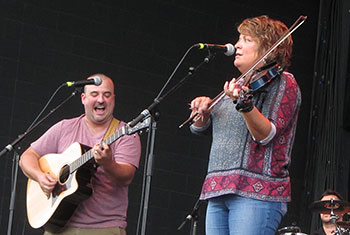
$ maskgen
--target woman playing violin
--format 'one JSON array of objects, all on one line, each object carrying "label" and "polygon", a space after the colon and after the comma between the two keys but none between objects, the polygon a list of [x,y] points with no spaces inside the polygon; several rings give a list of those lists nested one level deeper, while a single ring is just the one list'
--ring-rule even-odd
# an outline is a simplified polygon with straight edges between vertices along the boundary
[{"label": "woman playing violin", "polygon": [[[198,134],[205,133],[208,128],[212,128],[212,141],[207,174],[202,188],[201,199],[208,200],[206,219],[206,235],[242,235],[273,235],[277,229],[280,221],[287,210],[287,204],[291,199],[291,188],[288,170],[301,100],[300,90],[296,81],[291,73],[285,71],[253,93],[251,98],[242,94],[248,91],[249,87],[234,79],[224,84],[225,97],[213,108],[209,110],[209,105],[212,100],[208,97],[197,97],[191,103],[192,113],[198,113],[201,118],[189,127],[192,132]],[[239,38],[235,45],[236,51],[234,65],[242,73],[248,71],[254,64],[288,29],[282,22],[272,19],[266,16],[245,19],[238,27]],[[284,68],[289,67],[292,50],[293,40],[290,35],[284,42],[274,50],[255,68],[257,69],[273,62]]]}]

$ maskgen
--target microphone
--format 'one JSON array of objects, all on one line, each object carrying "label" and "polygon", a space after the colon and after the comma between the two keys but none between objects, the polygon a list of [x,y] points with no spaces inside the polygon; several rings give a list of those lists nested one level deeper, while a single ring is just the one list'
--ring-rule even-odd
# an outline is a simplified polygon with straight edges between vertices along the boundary
[{"label": "microphone", "polygon": [[95,77],[92,77],[92,79],[83,80],[79,81],[75,81],[71,82],[70,81],[66,82],[66,85],[69,87],[73,86],[76,87],[81,87],[87,85],[94,85],[98,86],[102,84],[102,80],[101,77],[97,76],[93,76]]},{"label": "microphone", "polygon": [[199,43],[195,45],[201,50],[204,49],[215,51],[225,52],[223,53],[227,56],[230,56],[234,54],[236,50],[234,46],[233,45],[229,43],[224,45],[214,44]]}]

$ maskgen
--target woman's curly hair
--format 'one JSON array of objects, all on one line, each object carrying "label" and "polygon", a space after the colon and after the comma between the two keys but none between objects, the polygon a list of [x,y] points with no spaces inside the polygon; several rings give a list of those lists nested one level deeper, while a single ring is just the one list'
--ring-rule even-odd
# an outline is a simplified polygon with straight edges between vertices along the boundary
[{"label": "woman's curly hair", "polygon": [[[238,32],[242,34],[248,35],[256,39],[258,44],[258,55],[261,56],[269,49],[271,48],[273,44],[285,34],[288,29],[285,24],[277,20],[274,20],[263,14],[262,16],[250,18],[245,19],[238,27]],[[287,68],[290,64],[290,60],[292,55],[292,51],[293,41],[291,36],[289,36],[273,51],[271,53],[265,60],[267,64],[271,62],[275,61],[283,67]]]}]

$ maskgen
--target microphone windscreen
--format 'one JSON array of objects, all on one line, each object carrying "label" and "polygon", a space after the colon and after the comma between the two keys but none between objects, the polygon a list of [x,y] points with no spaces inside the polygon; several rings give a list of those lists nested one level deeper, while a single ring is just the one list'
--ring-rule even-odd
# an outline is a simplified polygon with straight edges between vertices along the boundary
[{"label": "microphone windscreen", "polygon": [[234,54],[235,54],[236,49],[235,48],[232,44],[228,43],[229,44],[225,44],[225,45],[227,49],[228,50],[224,53],[226,56],[230,56]]},{"label": "microphone windscreen", "polygon": [[98,86],[102,84],[102,80],[100,76],[95,76],[93,77],[94,83],[97,87]]}]

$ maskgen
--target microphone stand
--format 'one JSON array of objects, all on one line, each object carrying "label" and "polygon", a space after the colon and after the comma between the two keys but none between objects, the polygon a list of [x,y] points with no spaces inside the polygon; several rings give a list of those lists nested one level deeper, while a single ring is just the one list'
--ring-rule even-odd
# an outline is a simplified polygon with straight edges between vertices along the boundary
[{"label": "microphone stand", "polygon": [[[14,169],[13,180],[11,187],[11,195],[10,200],[9,213],[8,226],[7,235],[11,235],[13,216],[16,193],[18,173],[18,169],[19,155],[15,150],[14,153],[13,163],[12,169]],[[0,153],[0,157],[6,153],[12,151],[16,145],[20,142],[30,133],[40,124],[56,111],[59,108],[79,92],[76,89],[70,96],[63,101],[63,102],[53,109],[45,116],[34,125],[27,130],[27,131],[22,134],[19,135],[17,139],[16,139],[11,143],[6,146]]]},{"label": "microphone stand", "polygon": [[12,182],[11,187],[11,191],[10,202],[9,211],[8,226],[7,235],[11,235],[12,225],[14,210],[15,199],[17,184],[18,174],[18,170],[19,154],[15,151],[14,150],[14,155],[12,161],[12,174],[13,174],[11,178],[12,179],[11,182]]},{"label": "microphone stand", "polygon": [[180,231],[188,221],[191,221],[191,226],[190,235],[196,235],[198,222],[198,210],[202,201],[199,199],[198,199],[191,213],[187,215],[185,219],[177,229],[178,230]]},{"label": "microphone stand", "polygon": [[[190,67],[188,73],[174,86],[167,92],[161,97],[161,94],[177,70],[179,66],[189,51],[197,45],[194,45],[188,49],[184,56],[171,75],[166,83],[161,90],[158,96],[154,100],[154,101],[149,107],[145,109],[134,119],[127,124],[132,127],[141,122],[151,115],[152,115],[153,119],[157,119],[159,116],[159,111],[158,113],[158,117],[154,117],[157,112],[153,112],[158,106],[164,98],[176,91],[178,88],[182,86],[186,79],[194,75],[197,70],[203,65],[208,63],[215,55],[208,49],[208,54],[202,62],[196,67]],[[152,123],[152,135],[149,134],[148,137],[146,149],[147,149],[145,156],[146,156],[145,162],[146,174],[146,180],[145,190],[142,190],[143,195],[141,201],[142,210],[140,212],[142,216],[141,229],[141,235],[145,235],[146,231],[146,227],[148,208],[150,189],[153,168],[154,154],[153,156],[155,138],[156,122]],[[137,226],[136,234],[140,233],[139,232],[139,227]],[[150,159],[147,159],[147,156],[149,156]],[[148,150],[150,152],[148,155]],[[139,219],[140,222],[140,216]]]},{"label": "microphone stand", "polygon": [[[148,137],[148,141],[150,141],[151,142],[146,144],[150,147],[147,161],[145,161],[146,172],[146,176],[145,195],[149,195],[150,193],[150,189],[151,181],[153,173],[153,167],[155,138],[157,121],[152,118],[152,122],[150,124],[150,130]],[[143,206],[144,204],[143,210],[142,225],[145,225],[143,226],[141,228],[141,234],[145,234],[147,218],[148,210],[149,196],[144,197],[144,201]]]}]

